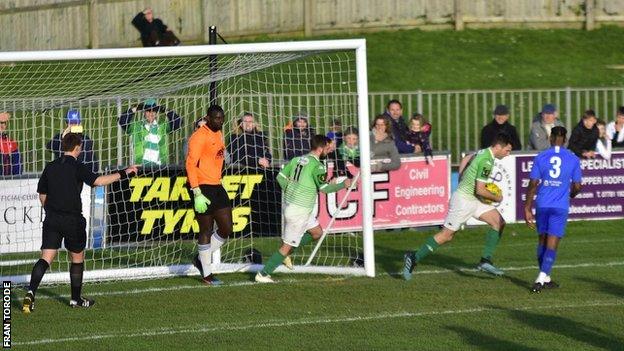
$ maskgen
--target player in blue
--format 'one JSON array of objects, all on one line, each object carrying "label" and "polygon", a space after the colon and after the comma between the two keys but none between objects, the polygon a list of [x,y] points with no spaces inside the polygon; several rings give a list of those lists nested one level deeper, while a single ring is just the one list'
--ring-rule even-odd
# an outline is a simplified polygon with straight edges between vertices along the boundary
[{"label": "player in blue", "polygon": [[[575,197],[581,191],[581,170],[579,158],[563,146],[566,142],[567,130],[563,127],[558,126],[551,129],[550,140],[552,147],[539,153],[534,159],[531,171],[525,206],[525,222],[531,229],[537,229],[539,240],[536,253],[540,272],[532,288],[532,292],[539,293],[542,289],[559,287],[550,279],[550,273],[555,261],[559,242],[564,235],[569,211],[570,199]],[[535,207],[535,218],[532,212],[533,200],[536,194]]]}]

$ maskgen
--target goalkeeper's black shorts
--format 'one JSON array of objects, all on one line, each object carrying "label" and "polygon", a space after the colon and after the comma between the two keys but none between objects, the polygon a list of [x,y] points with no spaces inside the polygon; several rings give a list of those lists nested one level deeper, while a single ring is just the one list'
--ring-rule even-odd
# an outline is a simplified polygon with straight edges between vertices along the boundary
[{"label": "goalkeeper's black shorts", "polygon": [[222,185],[206,185],[200,184],[199,186],[203,195],[207,197],[211,202],[206,212],[202,213],[198,213],[195,211],[195,215],[210,215],[219,209],[228,208],[232,208],[231,202],[226,191],[225,190]]},{"label": "goalkeeper's black shorts", "polygon": [[72,252],[77,253],[83,251],[86,245],[86,220],[82,215],[70,214],[60,214],[47,210],[45,219],[43,223],[42,242],[41,249],[59,249],[63,240],[66,249]]}]

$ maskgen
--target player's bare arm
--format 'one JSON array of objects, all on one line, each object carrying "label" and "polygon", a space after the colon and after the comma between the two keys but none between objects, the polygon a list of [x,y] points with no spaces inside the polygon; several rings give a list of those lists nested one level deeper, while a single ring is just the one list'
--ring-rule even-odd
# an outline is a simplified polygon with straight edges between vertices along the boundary
[{"label": "player's bare arm", "polygon": [[503,196],[501,195],[497,195],[493,194],[488,190],[486,188],[486,184],[488,183],[481,181],[477,180],[476,182],[475,180],[475,195],[478,197],[493,201],[494,202],[501,202],[503,198]]},{"label": "player's bare arm", "polygon": [[535,229],[535,219],[532,210],[533,200],[537,191],[537,187],[539,183],[539,180],[530,180],[527,192],[524,210],[525,214],[525,222],[530,229]]}]

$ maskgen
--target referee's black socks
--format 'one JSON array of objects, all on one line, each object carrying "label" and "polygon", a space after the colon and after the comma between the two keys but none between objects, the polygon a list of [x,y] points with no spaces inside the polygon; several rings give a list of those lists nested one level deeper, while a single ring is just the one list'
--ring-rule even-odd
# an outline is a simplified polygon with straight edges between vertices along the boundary
[{"label": "referee's black socks", "polygon": [[34,295],[38,288],[43,277],[45,273],[49,266],[49,264],[43,259],[39,259],[35,264],[32,270],[29,289]]},{"label": "referee's black socks", "polygon": [[72,263],[70,267],[71,294],[71,299],[77,301],[81,301],[81,292],[83,277],[84,266],[84,262],[79,263]]}]

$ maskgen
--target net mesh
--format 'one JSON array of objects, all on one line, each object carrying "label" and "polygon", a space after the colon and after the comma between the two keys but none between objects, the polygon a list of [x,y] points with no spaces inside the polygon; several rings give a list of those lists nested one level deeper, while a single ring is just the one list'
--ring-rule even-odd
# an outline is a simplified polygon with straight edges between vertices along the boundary
[{"label": "net mesh", "polygon": [[[143,136],[136,131],[146,127],[143,106],[147,99],[155,99],[158,105],[157,122],[163,129],[164,148],[158,148],[159,164],[145,164],[139,177],[105,187],[83,189],[83,214],[87,219],[86,270],[97,270],[156,267],[189,264],[196,250],[194,238],[198,229],[185,179],[184,164],[187,140],[210,104],[210,83],[217,83],[217,101],[227,113],[223,130],[227,151],[223,183],[233,203],[234,237],[221,248],[221,263],[237,263],[254,261],[250,250],[256,249],[266,258],[278,248],[282,225],[281,192],[275,178],[281,166],[295,155],[307,153],[306,136],[331,132],[357,125],[356,65],[353,51],[218,55],[216,68],[208,56],[161,58],[6,63],[0,64],[0,111],[9,113],[10,117],[3,131],[0,209],[5,217],[0,221],[1,276],[28,275],[33,263],[38,259],[44,213],[35,194],[38,177],[46,164],[60,154],[59,144],[54,141],[67,126],[65,116],[69,109],[79,109],[86,142],[82,160],[96,171],[106,173],[134,163],[145,163],[146,155],[141,159],[135,140]],[[329,235],[313,261],[314,265],[349,266],[361,258],[361,234],[336,230],[336,234]],[[58,260],[51,267],[52,272],[66,272],[70,261],[62,249]],[[300,249],[292,256],[297,264],[305,263],[314,245],[309,245]],[[246,111],[253,115],[254,127],[250,129],[240,122]],[[259,166],[260,158],[267,158],[270,167]],[[334,153],[327,161],[330,166]]]}]

